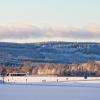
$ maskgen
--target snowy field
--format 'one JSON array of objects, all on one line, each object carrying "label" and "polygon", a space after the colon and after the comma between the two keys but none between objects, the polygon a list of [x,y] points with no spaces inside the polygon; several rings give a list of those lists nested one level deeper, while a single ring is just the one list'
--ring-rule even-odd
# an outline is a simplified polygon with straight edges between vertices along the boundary
[{"label": "snowy field", "polygon": [[20,76],[22,77],[18,76],[7,76],[5,77],[1,77],[0,81],[1,80],[2,80],[7,83],[11,83],[24,84],[30,84],[39,82],[44,83],[44,82],[48,83],[49,81],[49,83],[54,82],[56,83],[61,82],[70,82],[74,83],[72,82],[85,83],[100,83],[100,77],[87,77],[87,79],[86,79],[83,77],[56,77],[44,76],[40,77],[42,76]]},{"label": "snowy field", "polygon": [[93,83],[89,84],[79,83],[81,84],[77,83],[57,83],[59,84],[55,83],[50,84],[44,83],[40,83],[42,84],[24,85],[26,84],[22,85],[8,84],[0,84],[0,100],[100,100],[100,84],[95,84]]}]

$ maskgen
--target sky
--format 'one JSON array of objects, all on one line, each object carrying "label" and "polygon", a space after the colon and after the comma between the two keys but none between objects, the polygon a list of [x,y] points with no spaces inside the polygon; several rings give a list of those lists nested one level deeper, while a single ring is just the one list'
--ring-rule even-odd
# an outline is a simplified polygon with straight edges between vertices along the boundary
[{"label": "sky", "polygon": [[88,42],[86,41],[93,42],[100,42],[99,37],[100,39],[100,0],[0,0],[0,41],[3,42],[31,42],[50,41],[73,41],[77,42],[79,41]]}]

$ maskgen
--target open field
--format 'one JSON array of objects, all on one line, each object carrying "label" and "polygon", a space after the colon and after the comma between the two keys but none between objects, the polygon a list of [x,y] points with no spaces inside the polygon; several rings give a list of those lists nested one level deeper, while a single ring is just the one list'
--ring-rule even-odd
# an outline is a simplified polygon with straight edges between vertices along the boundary
[{"label": "open field", "polygon": [[10,83],[21,84],[27,84],[42,83],[69,83],[67,82],[76,83],[100,83],[100,77],[87,77],[85,80],[85,77],[58,77],[54,76],[56,77],[52,76],[40,76],[42,77],[38,76],[20,76],[22,77],[18,76],[7,76],[5,77],[0,77],[0,80],[2,80],[6,83]]},{"label": "open field", "polygon": [[52,85],[48,84],[48,85],[39,84],[35,85],[37,84],[31,85],[16,85],[12,84],[14,85],[8,84],[0,84],[0,99],[3,100],[100,100],[100,84],[86,84],[80,83],[82,84],[76,83],[68,83],[65,85],[66,84],[62,84],[56,85],[58,84]]}]

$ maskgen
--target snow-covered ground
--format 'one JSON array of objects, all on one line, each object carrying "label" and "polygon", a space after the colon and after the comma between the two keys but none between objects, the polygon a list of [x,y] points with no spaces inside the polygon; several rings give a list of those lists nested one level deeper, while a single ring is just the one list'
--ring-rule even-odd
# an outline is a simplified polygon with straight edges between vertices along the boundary
[{"label": "snow-covered ground", "polygon": [[9,83],[15,83],[22,84],[20,83],[25,84],[27,84],[25,83],[30,84],[39,82],[43,83],[47,83],[56,82],[56,83],[61,82],[71,82],[74,83],[72,82],[76,83],[74,82],[83,83],[100,83],[100,77],[87,77],[87,79],[86,79],[83,77],[57,77],[51,76],[53,77],[47,76],[49,77],[45,76],[40,77],[38,76],[20,76],[22,77],[16,76],[7,76],[3,78],[1,76],[1,80],[4,80],[4,82]]},{"label": "snow-covered ground", "polygon": [[62,83],[57,84],[55,83],[54,85],[41,83],[42,84],[26,85],[16,85],[12,84],[14,85],[8,84],[0,84],[0,100],[100,100],[100,84],[87,84],[79,83],[81,84],[77,83],[68,83],[66,84]]}]

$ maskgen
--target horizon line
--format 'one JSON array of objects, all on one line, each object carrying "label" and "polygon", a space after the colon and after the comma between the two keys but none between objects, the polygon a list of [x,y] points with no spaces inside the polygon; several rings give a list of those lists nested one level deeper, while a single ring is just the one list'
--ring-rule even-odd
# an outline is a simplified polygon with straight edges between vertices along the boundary
[{"label": "horizon line", "polygon": [[9,43],[22,44],[26,44],[39,43],[51,43],[49,42],[53,43],[51,42],[60,43],[58,42],[65,43],[98,43],[99,45],[100,42],[94,41],[40,41],[28,42],[16,42],[8,41],[10,42],[4,41],[0,41],[0,43]]}]

